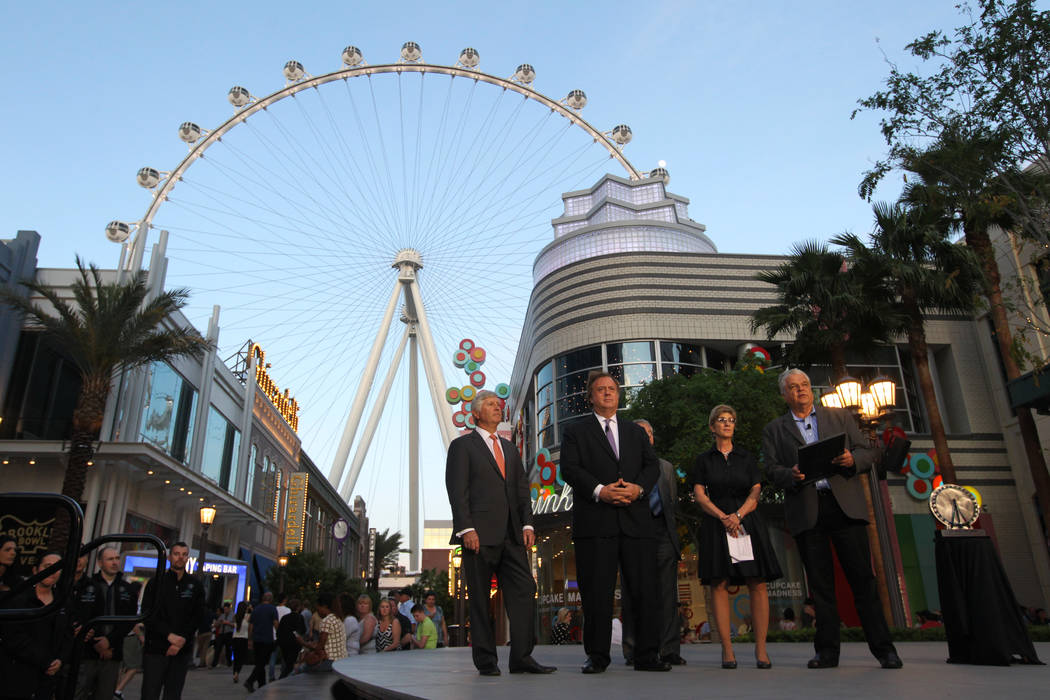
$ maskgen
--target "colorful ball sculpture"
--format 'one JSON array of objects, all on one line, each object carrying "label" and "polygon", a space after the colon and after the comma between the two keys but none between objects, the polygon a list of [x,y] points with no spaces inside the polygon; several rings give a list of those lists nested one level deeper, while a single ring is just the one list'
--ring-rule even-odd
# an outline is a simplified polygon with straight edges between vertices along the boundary
[{"label": "colorful ball sculpture", "polygon": [[[454,366],[462,369],[468,378],[469,384],[461,387],[448,387],[445,396],[446,400],[453,408],[453,423],[458,428],[475,428],[471,412],[472,402],[480,390],[484,387],[487,380],[486,374],[480,369],[487,357],[486,351],[477,345],[474,340],[466,338],[461,340],[457,348],[453,351],[452,358]],[[500,400],[501,410],[506,410],[506,402],[510,395],[510,387],[505,383],[500,383],[495,387],[494,392]]]}]

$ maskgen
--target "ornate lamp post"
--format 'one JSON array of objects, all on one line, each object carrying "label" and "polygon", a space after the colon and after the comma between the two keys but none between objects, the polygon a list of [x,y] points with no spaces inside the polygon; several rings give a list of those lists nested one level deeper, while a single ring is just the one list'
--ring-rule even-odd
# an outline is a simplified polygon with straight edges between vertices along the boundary
[{"label": "ornate lamp post", "polygon": [[278,557],[278,561],[280,572],[280,588],[279,592],[283,597],[285,582],[285,569],[289,561],[289,557],[287,554],[283,554]]},{"label": "ornate lamp post", "polygon": [[208,541],[207,538],[208,531],[214,520],[217,509],[213,506],[201,506],[200,511],[201,535],[200,549],[197,567],[197,572],[203,581],[204,567],[206,559],[206,553]]},{"label": "ornate lamp post", "polygon": [[457,646],[461,647],[466,645],[466,622],[465,618],[462,573],[462,558],[461,554],[457,553],[452,556],[452,563],[455,575],[456,613],[456,618],[458,623],[457,638]]}]

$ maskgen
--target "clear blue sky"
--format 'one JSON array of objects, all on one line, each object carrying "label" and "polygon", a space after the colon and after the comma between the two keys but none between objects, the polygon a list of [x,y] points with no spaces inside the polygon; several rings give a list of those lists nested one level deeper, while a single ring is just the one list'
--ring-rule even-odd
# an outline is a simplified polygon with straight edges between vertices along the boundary
[{"label": "clear blue sky", "polygon": [[[961,24],[953,0],[858,2],[821,0],[810,2],[549,2],[456,4],[433,2],[367,3],[185,2],[176,4],[47,2],[5,6],[0,32],[0,52],[8,69],[6,96],[0,104],[0,238],[28,228],[42,233],[41,266],[69,267],[75,252],[105,267],[115,265],[118,248],[104,239],[103,227],[110,219],[136,220],[146,208],[148,195],[134,183],[134,174],[143,164],[170,170],[187,151],[174,132],[183,120],[214,127],[230,115],[225,92],[237,83],[262,96],[282,85],[281,66],[294,57],[315,75],[339,68],[342,47],[354,43],[371,63],[393,62],[403,41],[419,42],[427,62],[451,64],[466,45],[479,49],[484,71],[508,77],[520,62],[536,66],[538,91],[559,99],[574,87],[585,90],[590,100],[582,115],[599,128],[627,122],[636,136],[625,153],[643,171],[664,159],[672,177],[670,190],[691,199],[690,211],[722,252],[784,253],[794,241],[870,229],[870,206],[856,196],[860,175],[885,148],[873,114],[849,120],[857,99],[877,90],[887,72],[886,56],[908,68],[917,63],[901,52],[907,41],[930,30]],[[407,528],[403,478],[378,471],[364,474],[374,525]],[[429,459],[424,482],[425,517],[449,517],[438,459]],[[329,446],[337,434],[311,438]],[[547,219],[561,212],[553,200]],[[308,446],[313,455],[327,448]],[[893,197],[895,183],[883,195]]]}]

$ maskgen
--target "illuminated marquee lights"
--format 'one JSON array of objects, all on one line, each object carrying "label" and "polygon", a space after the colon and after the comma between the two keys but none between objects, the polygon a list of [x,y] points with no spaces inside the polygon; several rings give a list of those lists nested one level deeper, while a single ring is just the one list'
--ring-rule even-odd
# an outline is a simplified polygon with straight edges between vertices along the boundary
[{"label": "illuminated marquee lights", "polygon": [[298,420],[299,404],[294,398],[290,397],[290,390],[286,388],[282,394],[280,389],[270,377],[266,371],[265,353],[257,342],[251,346],[251,351],[257,359],[256,366],[256,384],[264,393],[281,415],[288,423],[294,431],[298,431]]},{"label": "illuminated marquee lights", "polygon": [[287,507],[285,527],[285,549],[289,551],[302,550],[304,541],[307,497],[309,474],[305,472],[296,472],[290,475],[287,496]]}]

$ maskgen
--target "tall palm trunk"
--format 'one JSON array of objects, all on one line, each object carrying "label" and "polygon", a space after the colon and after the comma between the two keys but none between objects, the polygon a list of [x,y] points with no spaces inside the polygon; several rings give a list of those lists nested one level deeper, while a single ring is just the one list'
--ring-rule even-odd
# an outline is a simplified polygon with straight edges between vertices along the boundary
[{"label": "tall palm trunk", "polygon": [[[1008,381],[1016,379],[1021,375],[1020,368],[1012,355],[1013,339],[1006,312],[1001,286],[1001,278],[987,229],[982,223],[966,221],[965,238],[967,245],[976,253],[984,275],[984,293],[989,303],[989,315],[992,321],[1000,354]],[[1050,477],[1035,423],[1029,408],[1022,407],[1016,409],[1018,424],[1030,472],[1044,523],[1044,538],[1050,545]]]},{"label": "tall palm trunk", "polygon": [[957,483],[956,473],[951,456],[930,370],[928,356],[928,348],[924,329],[921,309],[912,297],[902,299],[908,309],[909,322],[907,332],[908,343],[916,368],[920,390],[926,407],[939,468],[945,483]]},{"label": "tall palm trunk", "polygon": [[839,342],[830,346],[829,351],[829,357],[832,370],[832,381],[833,385],[847,375],[845,346]]},{"label": "tall palm trunk", "polygon": [[[82,501],[86,483],[88,464],[94,455],[94,444],[99,438],[110,386],[109,378],[95,375],[84,376],[77,404],[73,413],[71,443],[61,493],[78,502]],[[52,547],[64,547],[70,536],[70,524],[64,510],[56,517],[51,536]]]}]

